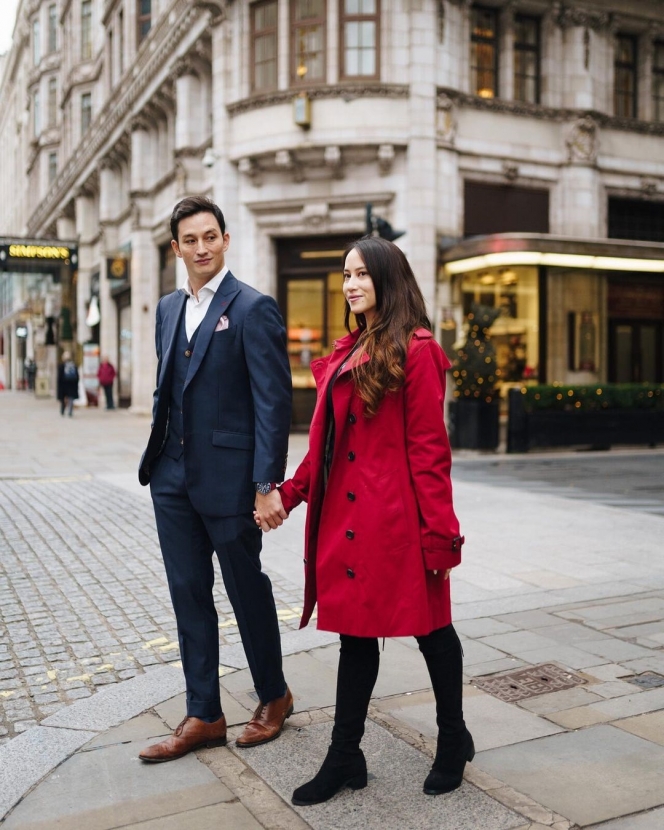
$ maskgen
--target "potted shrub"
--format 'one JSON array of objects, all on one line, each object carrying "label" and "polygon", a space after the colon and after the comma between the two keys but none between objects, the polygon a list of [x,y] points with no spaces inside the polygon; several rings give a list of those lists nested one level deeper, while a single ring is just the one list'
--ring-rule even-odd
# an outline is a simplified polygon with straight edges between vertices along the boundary
[{"label": "potted shrub", "polygon": [[451,446],[455,448],[496,450],[499,442],[499,402],[496,387],[499,371],[496,366],[495,351],[490,339],[490,328],[500,313],[500,309],[473,303],[467,318],[468,329],[465,343],[457,352],[452,366],[454,382],[452,398],[449,404],[449,430]]}]

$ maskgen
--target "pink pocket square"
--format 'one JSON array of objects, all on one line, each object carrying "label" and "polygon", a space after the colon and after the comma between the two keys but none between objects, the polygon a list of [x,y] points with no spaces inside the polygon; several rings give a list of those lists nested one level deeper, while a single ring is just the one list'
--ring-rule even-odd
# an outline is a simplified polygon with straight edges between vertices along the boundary
[{"label": "pink pocket square", "polygon": [[226,330],[229,326],[229,322],[227,316],[222,315],[219,320],[215,328],[215,332]]}]

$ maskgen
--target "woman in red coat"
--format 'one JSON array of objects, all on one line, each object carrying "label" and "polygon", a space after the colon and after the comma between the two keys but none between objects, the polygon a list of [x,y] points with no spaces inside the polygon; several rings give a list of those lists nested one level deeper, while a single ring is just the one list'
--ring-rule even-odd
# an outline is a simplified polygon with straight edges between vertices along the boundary
[{"label": "woman in red coat", "polygon": [[[305,549],[305,595],[302,626],[306,625],[318,603],[318,628],[341,633],[335,717],[331,746],[316,778],[295,790],[292,802],[301,806],[326,801],[345,785],[355,789],[366,787],[367,769],[360,743],[379,664],[378,638],[415,635],[428,667],[435,696],[439,734],[435,762],[423,786],[426,794],[446,793],[460,786],[466,761],[472,760],[474,748],[462,714],[462,649],[451,622],[449,571],[460,563],[463,540],[453,508],[450,475],[451,455],[444,422],[445,371],[450,364],[432,335],[424,300],[406,257],[392,242],[369,236],[352,245],[344,255],[345,324],[350,333],[335,343],[334,353],[311,364],[319,393],[310,429],[309,451],[293,477],[279,489],[286,514],[303,501],[308,503]],[[354,315],[359,328],[350,331],[350,315]]]}]

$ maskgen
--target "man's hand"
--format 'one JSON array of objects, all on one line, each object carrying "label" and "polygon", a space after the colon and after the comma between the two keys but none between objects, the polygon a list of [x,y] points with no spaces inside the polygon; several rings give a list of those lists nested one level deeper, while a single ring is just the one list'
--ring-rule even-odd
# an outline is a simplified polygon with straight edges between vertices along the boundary
[{"label": "man's hand", "polygon": [[269,532],[269,530],[278,528],[288,516],[284,508],[279,491],[276,489],[266,495],[256,493],[255,504],[255,511],[254,515],[256,522],[264,532]]}]

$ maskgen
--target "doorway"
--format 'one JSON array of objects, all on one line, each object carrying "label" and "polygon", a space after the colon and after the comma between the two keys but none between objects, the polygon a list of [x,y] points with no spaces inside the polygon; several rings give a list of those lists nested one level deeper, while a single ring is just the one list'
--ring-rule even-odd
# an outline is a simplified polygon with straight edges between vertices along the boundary
[{"label": "doorway", "polygon": [[619,383],[664,383],[663,371],[664,357],[664,322],[651,320],[611,319],[609,327],[609,381]]}]

